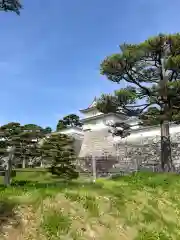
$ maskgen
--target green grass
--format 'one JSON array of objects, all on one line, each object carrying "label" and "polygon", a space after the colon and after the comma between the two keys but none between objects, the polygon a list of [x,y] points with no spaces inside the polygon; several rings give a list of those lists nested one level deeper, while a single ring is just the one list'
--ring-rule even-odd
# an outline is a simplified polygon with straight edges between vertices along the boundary
[{"label": "green grass", "polygon": [[0,187],[0,232],[4,234],[0,239],[10,239],[53,240],[63,239],[70,240],[108,239],[137,240],[153,240],[157,239],[166,240],[171,240],[180,239],[180,176],[171,174],[159,174],[141,173],[130,176],[126,176],[112,180],[100,179],[95,183],[89,183],[80,179],[69,183],[61,181],[46,172],[30,171],[32,172],[19,172],[14,179],[11,187],[5,188],[2,184]]},{"label": "green grass", "polygon": [[70,229],[71,225],[71,219],[67,216],[63,215],[63,212],[55,210],[51,210],[53,211],[49,211],[46,213],[44,213],[42,223],[41,225],[44,230],[46,235],[50,238],[53,236],[55,239],[57,234],[67,234]]}]

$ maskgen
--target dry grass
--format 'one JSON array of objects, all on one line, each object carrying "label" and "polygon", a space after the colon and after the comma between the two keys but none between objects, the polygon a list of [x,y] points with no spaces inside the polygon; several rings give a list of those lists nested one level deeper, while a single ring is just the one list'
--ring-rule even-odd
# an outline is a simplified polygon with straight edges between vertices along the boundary
[{"label": "dry grass", "polygon": [[[1,200],[0,217],[0,224],[2,235],[1,239],[12,240],[64,240],[88,240],[92,239],[101,240],[111,239],[116,240],[155,240],[159,239],[164,240],[176,240],[180,239],[180,195],[179,191],[180,185],[180,180],[179,176],[159,174],[160,175],[137,174],[139,175],[113,180],[98,180],[96,184],[83,183],[78,181],[68,184],[60,182],[55,184],[51,183],[28,183],[23,186],[16,186],[5,189],[1,188],[0,202]],[[5,209],[2,212],[1,208]]]}]

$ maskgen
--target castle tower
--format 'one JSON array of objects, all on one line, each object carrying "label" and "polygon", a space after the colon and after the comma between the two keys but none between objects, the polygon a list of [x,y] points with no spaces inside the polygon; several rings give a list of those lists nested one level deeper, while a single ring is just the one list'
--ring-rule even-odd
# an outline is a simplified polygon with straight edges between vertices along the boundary
[{"label": "castle tower", "polygon": [[98,111],[96,107],[96,98],[95,98],[89,107],[80,111],[84,116],[82,120],[83,126],[84,137],[82,143],[79,155],[82,158],[90,156],[99,157],[105,156],[109,155],[114,156],[116,155],[116,149],[114,145],[114,140],[111,133],[108,132],[109,128],[107,125],[107,121],[121,122],[125,121],[128,117],[122,113],[112,113],[104,114]]}]

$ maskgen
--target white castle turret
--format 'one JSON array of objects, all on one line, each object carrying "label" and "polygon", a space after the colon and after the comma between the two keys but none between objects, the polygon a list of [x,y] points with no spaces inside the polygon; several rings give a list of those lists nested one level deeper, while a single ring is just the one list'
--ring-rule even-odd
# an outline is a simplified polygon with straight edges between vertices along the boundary
[{"label": "white castle turret", "polygon": [[104,114],[98,111],[96,107],[97,102],[96,101],[96,97],[88,108],[79,111],[84,115],[83,120],[82,118],[84,136],[79,156],[82,157],[91,156],[100,157],[106,155],[114,155],[116,154],[116,150],[114,146],[114,138],[113,138],[111,133],[108,132],[109,128],[107,125],[108,122],[123,122],[127,120],[127,116],[125,114],[121,113],[112,113]]},{"label": "white castle turret", "polygon": [[102,155],[113,155],[117,153],[115,149],[114,144],[118,138],[113,138],[111,133],[109,133],[107,123],[111,122],[126,122],[131,125],[137,122],[137,119],[132,118],[128,118],[124,113],[111,113],[105,114],[99,111],[96,106],[97,102],[96,96],[92,103],[85,109],[80,110],[80,113],[83,114],[81,121],[83,124],[82,128],[76,127],[70,127],[60,131],[62,133],[67,134],[72,136],[76,139],[77,145],[76,150],[80,157],[85,157],[91,155],[99,157]]},{"label": "white castle turret", "polygon": [[89,131],[89,130],[93,131],[97,131],[102,129],[107,128],[107,122],[111,121],[115,122],[119,121],[121,122],[126,120],[127,118],[127,116],[122,113],[112,113],[104,114],[99,111],[98,110],[96,107],[97,102],[95,97],[92,103],[88,108],[79,111],[84,115],[84,116],[82,120],[83,126],[83,131]]}]

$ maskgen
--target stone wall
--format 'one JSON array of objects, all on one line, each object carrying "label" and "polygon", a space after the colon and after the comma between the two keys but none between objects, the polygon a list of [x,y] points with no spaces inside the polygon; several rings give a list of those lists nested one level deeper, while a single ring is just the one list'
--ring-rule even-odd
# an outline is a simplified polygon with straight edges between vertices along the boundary
[{"label": "stone wall", "polygon": [[116,156],[116,147],[115,149],[113,138],[111,133],[109,133],[108,128],[104,128],[106,129],[102,129],[94,131],[90,131],[84,132],[84,137],[81,148],[79,156],[80,157],[82,158],[92,156],[96,157],[111,156]]},{"label": "stone wall", "polygon": [[90,173],[88,174],[92,176],[93,174],[93,157],[96,163],[96,175],[99,176],[108,175],[108,173],[112,172],[113,168],[118,164],[118,158],[114,156],[110,156],[110,155],[108,156],[97,157],[91,156],[87,156],[83,158],[79,158],[78,161],[78,168],[79,172],[84,173]]},{"label": "stone wall", "polygon": [[[136,139],[136,141],[127,141],[123,143],[119,143],[116,147],[117,149],[117,154],[119,150],[122,153],[118,154],[120,159],[119,164],[120,168],[122,166],[121,163],[125,164],[129,164],[131,168],[138,169],[150,169],[154,171],[157,171],[160,167],[160,136],[156,136],[154,137],[150,137],[146,138]],[[178,169],[180,168],[180,133],[176,133],[171,135],[171,139],[172,159],[174,164],[177,170]],[[124,153],[122,154],[123,150],[124,148]]]},{"label": "stone wall", "polygon": [[73,142],[75,152],[77,157],[78,155],[79,157],[80,148],[81,150],[82,140],[80,139],[74,138],[74,144]]},{"label": "stone wall", "polygon": [[[128,141],[123,141],[117,144],[113,148],[113,154],[107,154],[103,153],[102,155],[94,155],[93,148],[91,154],[84,156],[80,159],[81,171],[86,171],[92,174],[92,158],[96,159],[96,169],[97,175],[103,175],[103,173],[124,172],[128,172],[140,170],[149,170],[154,172],[159,171],[161,167],[160,158],[160,136],[156,136],[152,137],[146,137],[137,139],[133,141],[127,140]],[[179,172],[180,166],[180,133],[176,133],[171,135],[171,139],[172,157],[175,167]],[[106,138],[106,144],[108,145],[109,143]],[[110,144],[112,150],[112,141]],[[105,143],[103,140],[103,147]],[[98,144],[95,141],[94,144]]]}]

